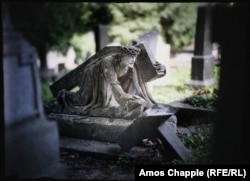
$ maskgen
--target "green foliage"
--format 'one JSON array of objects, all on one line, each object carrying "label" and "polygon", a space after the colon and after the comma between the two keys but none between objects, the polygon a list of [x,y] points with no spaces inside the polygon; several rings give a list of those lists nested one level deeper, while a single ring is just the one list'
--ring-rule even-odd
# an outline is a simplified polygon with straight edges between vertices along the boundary
[{"label": "green foliage", "polygon": [[110,8],[113,15],[114,19],[111,24],[109,35],[111,39],[112,42],[118,42],[122,44],[131,44],[133,40],[137,39],[140,36],[150,31],[155,28],[160,30],[161,28],[160,24],[159,23],[159,17],[157,16],[158,12],[158,4],[156,3],[112,3],[111,5],[110,3]]},{"label": "green foliage", "polygon": [[214,76],[217,81],[218,82],[219,82],[220,76],[220,67],[219,66],[215,66],[214,69]]},{"label": "green foliage", "polygon": [[198,129],[197,134],[192,134],[194,135],[187,134],[181,137],[182,142],[191,150],[191,155],[187,160],[185,163],[188,164],[212,164],[212,159],[211,157],[213,145],[213,134],[214,126],[211,122],[210,124],[204,126]]},{"label": "green foliage", "polygon": [[186,161],[175,159],[167,163],[168,164],[176,165],[197,164],[213,164],[212,155],[213,144],[213,140],[214,124],[210,123],[211,124],[204,125],[198,129],[196,134],[185,134],[181,136],[180,137],[180,138],[183,143],[190,151],[190,155],[187,159]]},{"label": "green foliage", "polygon": [[178,66],[177,68],[166,74],[166,76],[162,78],[161,77],[162,81],[157,84],[153,87],[152,95],[155,100],[160,103],[167,103],[165,104],[190,96],[195,90],[195,88],[185,85],[189,80],[190,82],[190,74],[191,70],[189,67],[183,66]]},{"label": "green foliage", "polygon": [[[218,96],[217,93],[217,89],[214,89],[212,94],[211,92],[210,94],[210,91],[207,91],[204,93],[199,94],[188,97],[183,101],[184,103],[189,104],[196,107],[209,108],[215,108]],[[200,91],[205,90],[203,89],[199,90],[197,91]]]},{"label": "green foliage", "polygon": [[198,107],[211,108],[213,107],[213,101],[214,103],[213,99],[214,101],[213,97],[212,97],[208,95],[198,95],[196,96],[195,96],[187,98],[186,99],[185,103],[187,103],[194,106]]},{"label": "green foliage", "polygon": [[[152,95],[155,100],[160,103],[169,103],[173,101],[184,99],[186,104],[187,103],[191,105],[206,108],[215,108],[218,97],[217,93],[218,89],[218,84],[216,84],[212,86],[200,89],[198,89],[194,87],[186,85],[186,83],[190,81],[190,75],[191,71],[190,67],[184,66],[178,66],[170,72],[166,74],[166,76],[162,78],[161,77],[162,81],[157,84],[153,87]],[[198,92],[202,90],[207,90],[208,94],[198,95],[194,95]],[[219,67],[215,67],[215,72],[217,72],[217,75],[214,75],[218,82],[219,80],[219,76],[216,78],[218,74],[219,71]]]},{"label": "green foliage", "polygon": [[84,60],[86,59],[88,51],[92,56],[95,52],[95,44],[94,37],[91,37],[91,32],[88,32],[88,33],[80,35],[76,34],[71,38],[70,43],[71,44],[74,46],[76,52],[76,56],[81,59]]},{"label": "green foliage", "polygon": [[165,39],[167,43],[171,44],[171,47],[173,51],[179,50],[183,47],[192,43],[194,39],[196,19],[196,11],[197,3],[113,3],[109,5],[114,18],[111,25],[111,29],[109,34],[112,41],[118,42],[122,44],[128,44],[142,35],[154,29],[159,30]]},{"label": "green foliage", "polygon": [[10,11],[13,22],[18,29],[22,31],[31,44],[37,49],[38,55],[41,61],[45,61],[46,57],[46,53],[50,50],[55,50],[63,53],[67,52],[69,45],[73,45],[77,52],[78,57],[83,57],[85,53],[80,53],[83,49],[78,42],[72,40],[73,37],[78,37],[94,29],[99,24],[110,24],[110,29],[109,34],[111,42],[118,42],[122,44],[131,44],[133,39],[134,40],[153,29],[158,29],[165,39],[167,43],[171,44],[171,50],[176,51],[193,42],[196,18],[196,7],[197,3],[115,3],[104,3],[76,2],[72,3],[64,2],[60,3],[52,2],[20,2],[10,2]]},{"label": "green foliage", "polygon": [[[46,23],[48,30],[47,45],[48,43],[48,50],[53,49],[58,51],[62,51],[62,53],[66,53],[67,50],[69,45],[69,40],[72,36],[73,33],[82,33],[84,29],[84,23],[79,23],[84,21],[81,18],[82,13],[83,9],[84,9],[80,3],[59,3],[61,4],[55,3],[47,3],[45,8],[43,9],[46,13],[45,17],[46,19]],[[87,29],[86,26],[85,29]]]},{"label": "green foliage", "polygon": [[45,102],[46,102],[52,99],[53,97],[52,93],[49,87],[51,84],[51,82],[43,81],[41,82],[42,90],[42,101]]},{"label": "green foliage", "polygon": [[10,5],[11,15],[13,22],[17,29],[21,30],[32,45],[36,47],[39,53],[40,48],[48,50],[52,49],[61,50],[64,54],[67,49],[68,45],[67,41],[72,35],[72,31],[78,31],[81,29],[77,26],[80,23],[75,23],[80,21],[79,4],[65,3],[50,3],[46,2],[32,3],[25,3],[11,3]]},{"label": "green foliage", "polygon": [[184,46],[189,45],[194,42],[195,29],[196,23],[197,7],[197,3],[162,3],[162,11],[160,11],[161,20],[160,21],[163,28],[162,27],[163,32],[162,33],[166,40],[171,46],[171,51],[175,52],[181,50]]},{"label": "green foliage", "polygon": [[109,24],[113,19],[113,15],[112,15],[110,7],[108,3],[83,3],[84,7],[83,15],[85,15],[85,13],[88,13],[90,15],[85,18],[84,20],[89,27],[91,27],[91,29],[99,24]]},{"label": "green foliage", "polygon": [[122,169],[130,166],[132,163],[129,159],[128,157],[123,154],[119,155],[119,156],[113,167],[115,169]]},{"label": "green foliage", "polygon": [[[71,37],[75,34],[83,34],[93,29],[97,24],[102,23],[109,23],[112,19],[112,15],[109,13],[110,11],[107,4],[99,3],[81,3],[83,2],[72,3],[62,2],[64,3],[46,2],[33,3],[31,2],[14,2],[10,4],[10,12],[13,23],[17,29],[19,29],[26,37],[31,44],[36,48],[39,57],[41,61],[45,62],[46,57],[46,53],[50,50],[55,50],[64,54],[66,53],[70,44]],[[44,65],[43,63],[40,65]]]},{"label": "green foliage", "polygon": [[191,95],[194,89],[183,84],[184,85],[160,85],[154,86],[153,92],[152,93],[153,97],[157,102],[167,104],[173,101],[175,101],[181,99],[182,99],[187,96]]}]

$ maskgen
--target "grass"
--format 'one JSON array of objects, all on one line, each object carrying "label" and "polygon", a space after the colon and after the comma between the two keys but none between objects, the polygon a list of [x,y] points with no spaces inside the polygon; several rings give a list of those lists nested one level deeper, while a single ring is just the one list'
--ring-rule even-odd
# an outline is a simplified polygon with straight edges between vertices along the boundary
[{"label": "grass", "polygon": [[179,159],[175,159],[171,161],[166,163],[166,164],[177,165],[194,165],[199,164],[197,165],[209,164],[213,164],[212,152],[213,148],[214,140],[213,141],[214,123],[210,123],[203,126],[199,128],[196,134],[185,134],[180,137],[181,140],[185,146],[189,149],[191,154],[189,156],[185,161]]},{"label": "grass", "polygon": [[[177,100],[183,99],[192,95],[198,88],[195,88],[187,84],[191,79],[191,68],[188,66],[182,65],[174,68],[170,69],[169,73],[168,73],[158,81],[158,79],[156,83],[152,83],[153,85],[152,95],[153,97],[157,102],[166,104]],[[219,77],[219,67],[215,67],[214,72],[214,76],[218,83]],[[212,93],[214,89],[218,87],[218,85],[217,84],[206,88],[209,89]]]},{"label": "grass", "polygon": [[189,96],[192,95],[193,91],[195,91],[195,88],[194,88],[185,84],[191,79],[190,75],[190,71],[191,73],[190,67],[184,66],[179,66],[174,69],[169,71],[165,77],[159,79],[161,79],[161,80],[154,84],[153,87],[152,95],[153,97],[157,102],[166,104],[176,100],[184,98]]},{"label": "grass", "polygon": [[[153,88],[152,95],[155,100],[160,103],[169,103],[173,101],[190,97],[199,89],[186,85],[191,79],[191,68],[188,66],[182,65],[170,69],[169,73],[165,77],[161,78],[161,80],[154,84]],[[167,164],[177,164],[175,165],[184,164],[210,164],[213,162],[211,157],[212,147],[212,141],[213,141],[211,136],[213,132],[213,124],[211,123],[200,128],[199,129],[198,133],[193,135],[187,134],[182,135],[181,139],[185,145],[189,148],[191,152],[190,156],[185,162],[177,159]],[[220,68],[215,65],[214,74],[215,79],[219,82],[219,78]],[[216,85],[205,88],[212,92],[219,87],[217,83]],[[205,100],[208,101],[208,99]]]},{"label": "grass", "polygon": [[53,98],[52,91],[51,93],[49,86],[53,83],[49,81],[48,82],[44,81],[41,82],[42,92],[42,98],[43,102],[46,102],[52,99],[53,99]]}]

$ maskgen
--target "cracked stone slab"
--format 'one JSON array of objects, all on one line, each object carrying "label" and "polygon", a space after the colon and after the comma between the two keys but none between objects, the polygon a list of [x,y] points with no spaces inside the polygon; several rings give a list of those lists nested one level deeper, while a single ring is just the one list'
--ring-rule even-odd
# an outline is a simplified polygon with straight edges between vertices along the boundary
[{"label": "cracked stone slab", "polygon": [[118,135],[122,133],[133,121],[132,120],[120,119],[113,118],[95,117],[91,117],[74,115],[58,114],[52,113],[47,116],[50,120],[56,121],[58,124],[59,132],[61,136],[65,136],[73,138],[77,138],[95,140],[99,141],[112,142],[116,142],[115,139]]}]

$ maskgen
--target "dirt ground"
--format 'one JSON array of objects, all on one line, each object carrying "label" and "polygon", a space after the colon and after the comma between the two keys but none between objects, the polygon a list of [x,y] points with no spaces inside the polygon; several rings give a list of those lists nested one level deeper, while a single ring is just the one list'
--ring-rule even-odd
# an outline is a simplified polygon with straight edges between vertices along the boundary
[{"label": "dirt ground", "polygon": [[61,150],[60,157],[61,155],[61,163],[65,165],[67,169],[66,174],[67,179],[74,180],[74,179],[87,180],[135,180],[134,172],[135,164],[152,164],[159,163],[159,161],[152,162],[150,158],[139,160],[134,160],[121,156],[117,158],[112,158],[94,154],[88,154],[72,150]]},{"label": "dirt ground", "polygon": [[60,162],[66,166],[66,179],[71,180],[76,180],[74,179],[83,180],[135,180],[135,175],[134,171],[135,169],[135,165],[155,165],[166,164],[168,160],[165,160],[163,155],[161,154],[160,147],[151,147],[146,148],[139,158],[133,159],[127,157],[123,155],[118,156],[114,157],[107,156],[94,153],[90,153],[82,152],[70,149],[60,149]]},{"label": "dirt ground", "polygon": [[[149,165],[147,164],[156,165],[165,164],[169,162],[164,159],[165,157],[160,153],[163,153],[159,144],[158,145],[148,146],[143,149],[143,153],[141,153],[139,158],[133,159],[127,157],[123,155],[121,155],[114,157],[107,156],[102,154],[92,153],[88,153],[65,148],[60,150],[60,160],[62,164],[66,166],[66,179],[69,180],[130,180],[135,180],[135,175],[134,171],[135,169],[135,165]],[[192,129],[194,131],[204,124],[200,125],[200,126],[194,125],[189,128],[190,132]],[[179,127],[178,135],[182,132]]]},{"label": "dirt ground", "polygon": [[126,163],[124,158],[124,163],[119,163],[117,159],[113,158],[106,158],[104,157],[87,154],[83,154],[75,151],[68,151],[63,150],[65,151],[61,151],[61,163],[65,165],[67,169],[66,173],[67,179],[93,180],[134,180],[134,167],[133,163],[127,160]]}]

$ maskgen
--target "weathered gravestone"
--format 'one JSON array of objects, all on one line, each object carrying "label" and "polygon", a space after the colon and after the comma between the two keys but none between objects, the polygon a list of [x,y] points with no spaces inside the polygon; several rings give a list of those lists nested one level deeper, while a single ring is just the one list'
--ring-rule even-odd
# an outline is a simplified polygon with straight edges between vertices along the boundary
[{"label": "weathered gravestone", "polygon": [[96,52],[100,51],[103,48],[109,43],[108,38],[109,38],[108,35],[108,30],[109,26],[107,25],[103,25],[102,24],[98,25],[95,29],[95,34],[96,48]]},{"label": "weathered gravestone", "polygon": [[203,4],[202,4],[198,7],[197,18],[196,32],[195,39],[195,46],[194,55],[192,59],[191,76],[191,81],[187,84],[195,87],[199,87],[210,86],[216,83],[216,81],[214,77],[214,57],[212,54],[211,30],[211,8],[205,3]]},{"label": "weathered gravestone", "polygon": [[64,177],[64,168],[59,161],[59,147],[57,126],[55,122],[50,122],[45,119],[42,106],[40,80],[36,63],[36,54],[34,50],[23,37],[21,34],[14,29],[10,21],[8,12],[8,4],[3,4],[2,8],[3,18],[3,68],[4,106],[4,116],[5,138],[5,176],[9,177],[26,178],[37,178],[41,177],[62,178]]},{"label": "weathered gravestone", "polygon": [[148,47],[153,55],[154,55],[155,58],[156,54],[156,49],[158,40],[159,32],[159,31],[155,29],[147,33],[135,40],[133,42],[134,45],[140,44],[144,44],[144,45],[148,46]]}]

